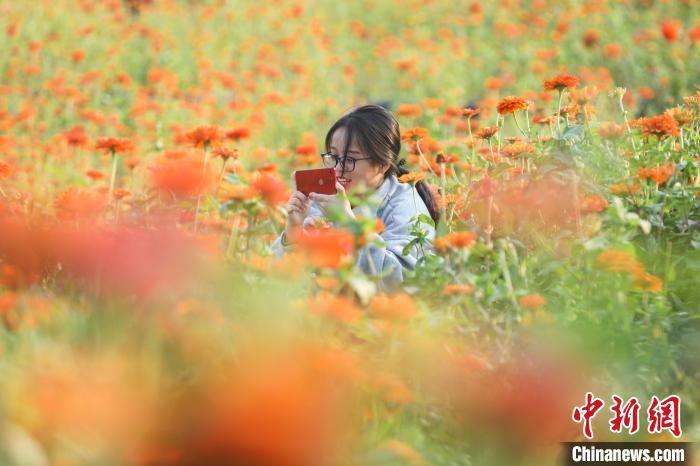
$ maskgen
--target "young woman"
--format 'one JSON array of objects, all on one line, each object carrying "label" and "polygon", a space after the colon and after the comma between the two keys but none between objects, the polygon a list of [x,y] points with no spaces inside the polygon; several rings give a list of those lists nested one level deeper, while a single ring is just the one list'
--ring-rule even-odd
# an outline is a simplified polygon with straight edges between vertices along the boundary
[{"label": "young woman", "polygon": [[[398,177],[409,172],[403,166],[406,160],[399,160],[401,145],[399,124],[389,110],[375,105],[365,105],[351,111],[340,118],[328,131],[325,141],[326,153],[321,155],[324,166],[335,168],[337,177],[336,189],[339,193],[332,195],[310,193],[308,197],[299,191],[293,192],[286,206],[288,216],[285,230],[272,246],[273,252],[280,257],[288,247],[294,247],[290,240],[296,231],[312,223],[315,217],[324,217],[332,203],[341,203],[346,216],[353,218],[360,212],[348,202],[346,193],[351,193],[361,186],[371,190],[380,203],[374,215],[383,221],[385,229],[380,235],[380,244],[369,244],[359,251],[357,265],[364,273],[386,275],[380,282],[380,288],[387,292],[399,287],[404,277],[404,269],[413,269],[418,259],[424,254],[432,251],[432,243],[422,249],[415,245],[406,256],[402,251],[413,238],[410,234],[412,223],[411,218],[418,213],[429,215],[437,226],[439,214],[435,199],[426,183],[420,180],[415,187],[409,183],[399,183]],[[435,238],[435,227],[422,223],[422,228],[427,229],[430,242]]]}]

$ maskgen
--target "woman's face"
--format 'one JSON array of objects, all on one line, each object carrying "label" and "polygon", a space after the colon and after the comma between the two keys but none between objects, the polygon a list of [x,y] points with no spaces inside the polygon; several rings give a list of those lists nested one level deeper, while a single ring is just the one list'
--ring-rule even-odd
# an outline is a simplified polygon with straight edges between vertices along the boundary
[{"label": "woman's face", "polygon": [[[335,168],[337,180],[344,186],[346,192],[350,192],[361,185],[376,189],[381,185],[384,179],[384,175],[389,166],[379,166],[373,165],[371,160],[367,159],[369,155],[362,152],[355,141],[351,141],[347,153],[347,159],[355,159],[355,166],[353,171],[346,171],[352,167],[352,162],[346,161],[345,168],[347,170],[343,173],[343,166],[340,164]],[[345,133],[345,128],[340,127],[335,131],[332,138],[330,151],[342,159],[345,152],[345,144],[346,140]]]}]

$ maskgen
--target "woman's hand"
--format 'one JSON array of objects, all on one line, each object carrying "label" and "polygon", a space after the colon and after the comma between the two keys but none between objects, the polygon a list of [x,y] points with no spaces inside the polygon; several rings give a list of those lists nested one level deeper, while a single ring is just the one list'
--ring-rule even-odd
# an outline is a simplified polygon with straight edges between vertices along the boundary
[{"label": "woman's hand", "polygon": [[336,182],[336,186],[337,194],[332,195],[328,195],[316,193],[310,193],[308,198],[315,202],[327,218],[329,209],[332,205],[342,205],[343,211],[348,218],[356,219],[344,188],[341,183]]},{"label": "woman's hand", "polygon": [[308,212],[310,200],[305,194],[300,191],[295,191],[290,197],[286,206],[286,211],[288,215],[285,229],[288,238],[293,232],[301,226]]}]

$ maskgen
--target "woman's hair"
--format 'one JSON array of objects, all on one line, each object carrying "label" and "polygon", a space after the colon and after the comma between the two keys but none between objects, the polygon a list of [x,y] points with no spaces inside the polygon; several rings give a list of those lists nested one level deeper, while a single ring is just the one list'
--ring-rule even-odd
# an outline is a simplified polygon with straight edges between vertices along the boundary
[{"label": "woman's hair", "polygon": [[[347,113],[334,123],[326,135],[325,142],[326,151],[330,151],[334,132],[343,127],[345,131],[345,158],[352,141],[355,141],[364,154],[372,158],[368,161],[376,166],[390,165],[384,177],[394,174],[400,176],[409,172],[403,165],[404,161],[399,162],[399,155],[401,148],[401,138],[399,124],[391,112],[378,105],[366,105],[356,108]],[[431,217],[437,226],[439,218],[439,210],[434,196],[426,182],[421,180],[416,185],[416,189],[427,207]]]}]

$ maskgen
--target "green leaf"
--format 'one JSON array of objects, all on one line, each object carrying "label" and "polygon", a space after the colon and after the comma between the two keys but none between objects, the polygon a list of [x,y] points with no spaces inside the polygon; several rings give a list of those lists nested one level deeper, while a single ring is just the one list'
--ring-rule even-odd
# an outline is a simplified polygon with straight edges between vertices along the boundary
[{"label": "green leaf", "polygon": [[419,239],[417,238],[416,238],[412,240],[403,248],[402,253],[404,255],[409,255],[413,246],[414,246],[418,243]]}]

